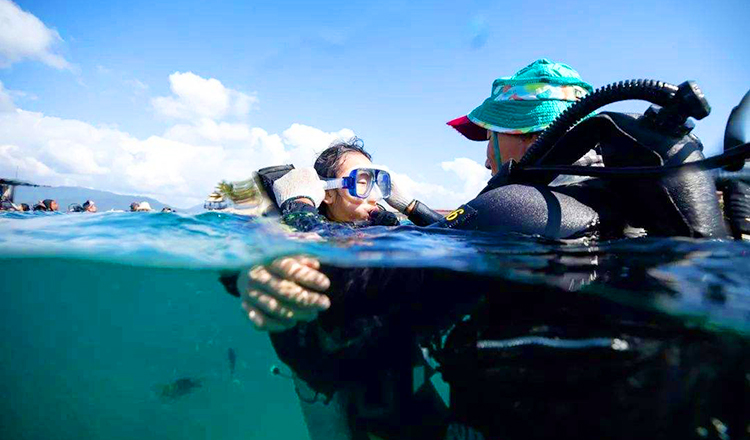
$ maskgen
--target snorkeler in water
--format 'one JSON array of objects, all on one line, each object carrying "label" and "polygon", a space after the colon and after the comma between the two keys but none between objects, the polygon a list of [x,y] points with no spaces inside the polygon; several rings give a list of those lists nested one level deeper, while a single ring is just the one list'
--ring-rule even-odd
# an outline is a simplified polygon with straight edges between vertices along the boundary
[{"label": "snorkeler in water", "polygon": [[135,202],[131,203],[130,208],[130,212],[149,212],[153,211],[149,203],[145,201],[141,202]]},{"label": "snorkeler in water", "polygon": [[33,211],[39,211],[54,212],[58,211],[59,206],[56,200],[50,199],[46,199],[39,202],[33,207]]},{"label": "snorkeler in water", "polygon": [[97,212],[97,208],[93,200],[87,200],[83,203],[82,208],[84,212],[92,213],[96,213]]},{"label": "snorkeler in water", "polygon": [[364,149],[362,141],[356,137],[346,141],[336,142],[321,153],[316,160],[313,168],[293,169],[274,182],[273,187],[275,197],[281,208],[282,221],[300,231],[319,230],[323,223],[339,223],[354,227],[375,226],[379,225],[392,226],[400,224],[395,215],[387,211],[378,203],[390,194],[391,188],[390,176],[388,172],[372,164],[370,154]]},{"label": "snorkeler in water", "polygon": [[[347,141],[336,142],[321,153],[316,160],[313,168],[292,169],[273,183],[272,190],[279,205],[283,222],[301,232],[315,232],[321,234],[340,234],[357,228],[373,226],[395,226],[400,223],[395,214],[386,210],[379,202],[391,193],[391,184],[388,172],[373,165],[370,154],[365,150],[360,139],[354,138]],[[236,292],[242,292],[243,304],[250,318],[257,327],[278,331],[293,327],[298,320],[313,320],[317,315],[317,311],[327,308],[329,303],[326,297],[315,292],[328,288],[326,277],[318,271],[319,265],[315,260],[303,257],[282,258],[267,266],[259,266],[239,275],[239,279],[233,275],[222,278],[222,282]]]}]

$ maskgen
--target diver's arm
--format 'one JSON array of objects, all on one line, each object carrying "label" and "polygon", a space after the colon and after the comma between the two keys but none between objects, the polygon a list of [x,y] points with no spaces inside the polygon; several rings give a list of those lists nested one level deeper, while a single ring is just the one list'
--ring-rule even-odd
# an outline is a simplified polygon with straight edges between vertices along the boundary
[{"label": "diver's arm", "polygon": [[273,189],[276,199],[280,205],[282,221],[289,226],[300,232],[314,232],[323,233],[339,231],[345,229],[351,229],[341,225],[329,222],[319,213],[317,208],[322,204],[325,195],[321,181],[313,168],[301,168],[292,170],[274,182]]},{"label": "diver's arm", "polygon": [[406,209],[406,214],[409,220],[418,226],[427,226],[437,222],[443,219],[443,216],[415,198]]}]

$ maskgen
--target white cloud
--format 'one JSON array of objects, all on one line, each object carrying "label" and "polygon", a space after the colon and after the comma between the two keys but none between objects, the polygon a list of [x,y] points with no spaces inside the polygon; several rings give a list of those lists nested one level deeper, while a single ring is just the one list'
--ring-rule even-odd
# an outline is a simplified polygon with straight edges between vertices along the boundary
[{"label": "white cloud", "polygon": [[355,136],[354,131],[347,129],[343,129],[337,132],[331,133],[324,132],[316,128],[301,124],[295,123],[282,133],[282,138],[285,144],[289,145],[290,149],[287,161],[296,164],[309,164],[306,166],[313,166],[316,156],[338,139],[343,139],[347,140]]},{"label": "white cloud", "polygon": [[441,163],[442,170],[452,172],[463,182],[463,186],[462,190],[459,194],[467,201],[477,195],[485,186],[491,175],[490,170],[476,162],[467,158],[457,158],[452,161]]},{"label": "white cloud", "polygon": [[[149,195],[174,206],[188,207],[202,202],[218,181],[247,179],[256,170],[265,166],[292,163],[299,167],[312,166],[314,157],[337,139],[347,139],[355,135],[350,129],[328,132],[295,122],[278,134],[241,122],[229,122],[217,118],[231,116],[236,101],[229,90],[216,80],[206,80],[193,74],[173,74],[170,78],[175,96],[167,98],[175,111],[191,118],[166,128],[163,134],[140,139],[112,125],[95,126],[82,121],[58,118],[16,108],[7,90],[0,87],[0,121],[0,175],[15,175],[17,169],[20,177],[43,184],[84,186],[121,193]],[[406,190],[429,205],[438,208],[452,208],[473,198],[490,175],[479,163],[463,158],[441,164],[444,171],[455,175],[459,181],[458,190],[450,190],[443,186],[414,180],[405,175],[393,174]],[[201,110],[200,103],[208,105],[211,110]],[[229,99],[217,99],[218,94]]]},{"label": "white cloud", "polygon": [[[140,139],[117,129],[91,125],[81,121],[51,117],[38,113],[17,109],[0,114],[0,175],[14,175],[17,167],[19,176],[42,184],[83,186],[123,193],[150,195],[172,205],[186,207],[200,203],[221,179],[238,180],[247,178],[258,168],[287,162],[299,151],[323,150],[337,134],[295,124],[283,133],[305,130],[311,135],[309,139],[287,139],[285,134],[271,134],[260,128],[207,120],[197,125],[181,125],[172,127],[163,135]],[[309,162],[298,165],[310,166]]]},{"label": "white cloud", "polygon": [[205,118],[216,120],[221,120],[228,116],[241,117],[246,116],[257,101],[257,97],[227,88],[218,80],[213,78],[205,79],[191,72],[182,73],[176,72],[169,76],[170,86],[173,96],[159,97],[152,99],[152,104],[157,113],[168,118],[193,121]]},{"label": "white cloud", "polygon": [[126,80],[125,83],[133,88],[136,94],[141,94],[148,90],[148,85],[136,79],[132,79],[130,80]]},{"label": "white cloud", "polygon": [[11,111],[15,109],[15,104],[14,106],[13,100],[9,91],[5,89],[3,84],[0,80],[0,113],[7,112]]},{"label": "white cloud", "polygon": [[31,59],[40,61],[54,68],[74,70],[74,66],[69,63],[64,57],[54,51],[63,41],[58,32],[45,26],[43,22],[33,15],[24,11],[16,4],[8,0],[0,0],[0,67],[6,67],[24,59]]}]

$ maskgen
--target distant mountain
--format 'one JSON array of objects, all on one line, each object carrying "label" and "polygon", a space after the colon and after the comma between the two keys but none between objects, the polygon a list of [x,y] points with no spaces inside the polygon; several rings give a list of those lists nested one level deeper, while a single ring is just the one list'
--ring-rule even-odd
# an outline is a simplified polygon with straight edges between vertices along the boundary
[{"label": "distant mountain", "polygon": [[[16,187],[15,194],[15,204],[26,203],[32,206],[41,200],[48,199],[53,199],[57,201],[61,211],[67,211],[68,206],[73,203],[82,204],[87,200],[93,200],[99,211],[106,211],[111,209],[120,210],[129,210],[130,203],[147,201],[154,210],[160,210],[165,206],[175,207],[163,203],[155,199],[147,197],[135,195],[124,195],[98,190],[79,187]],[[179,207],[174,209],[182,211]]]}]

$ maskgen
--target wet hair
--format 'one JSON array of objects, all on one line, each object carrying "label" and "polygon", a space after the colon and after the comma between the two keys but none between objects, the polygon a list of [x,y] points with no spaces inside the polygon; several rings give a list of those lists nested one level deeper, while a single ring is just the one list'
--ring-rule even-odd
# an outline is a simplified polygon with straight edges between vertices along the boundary
[{"label": "wet hair", "polygon": [[46,208],[49,211],[53,211],[52,204],[52,203],[56,202],[52,199],[46,199],[42,201],[42,203]]},{"label": "wet hair", "polygon": [[83,203],[82,208],[84,209],[89,208],[87,207],[91,206],[96,204],[91,200],[87,200]]},{"label": "wet hair", "polygon": [[[364,155],[368,160],[372,159],[370,154],[364,148],[364,144],[362,140],[356,136],[346,141],[340,140],[333,143],[320,154],[315,161],[314,168],[319,176],[323,178],[331,178],[336,177],[343,158],[347,153],[358,153]],[[328,218],[328,209],[325,203],[322,203],[319,208],[320,214]]]},{"label": "wet hair", "polygon": [[30,211],[30,207],[29,205],[25,203],[21,203],[20,206],[22,211]]},{"label": "wet hair", "polygon": [[357,137],[353,137],[347,141],[340,140],[335,142],[319,155],[315,162],[314,167],[319,176],[325,178],[331,178],[336,177],[341,160],[347,153],[355,152],[363,155],[371,161],[371,155],[365,151],[363,141]]}]

